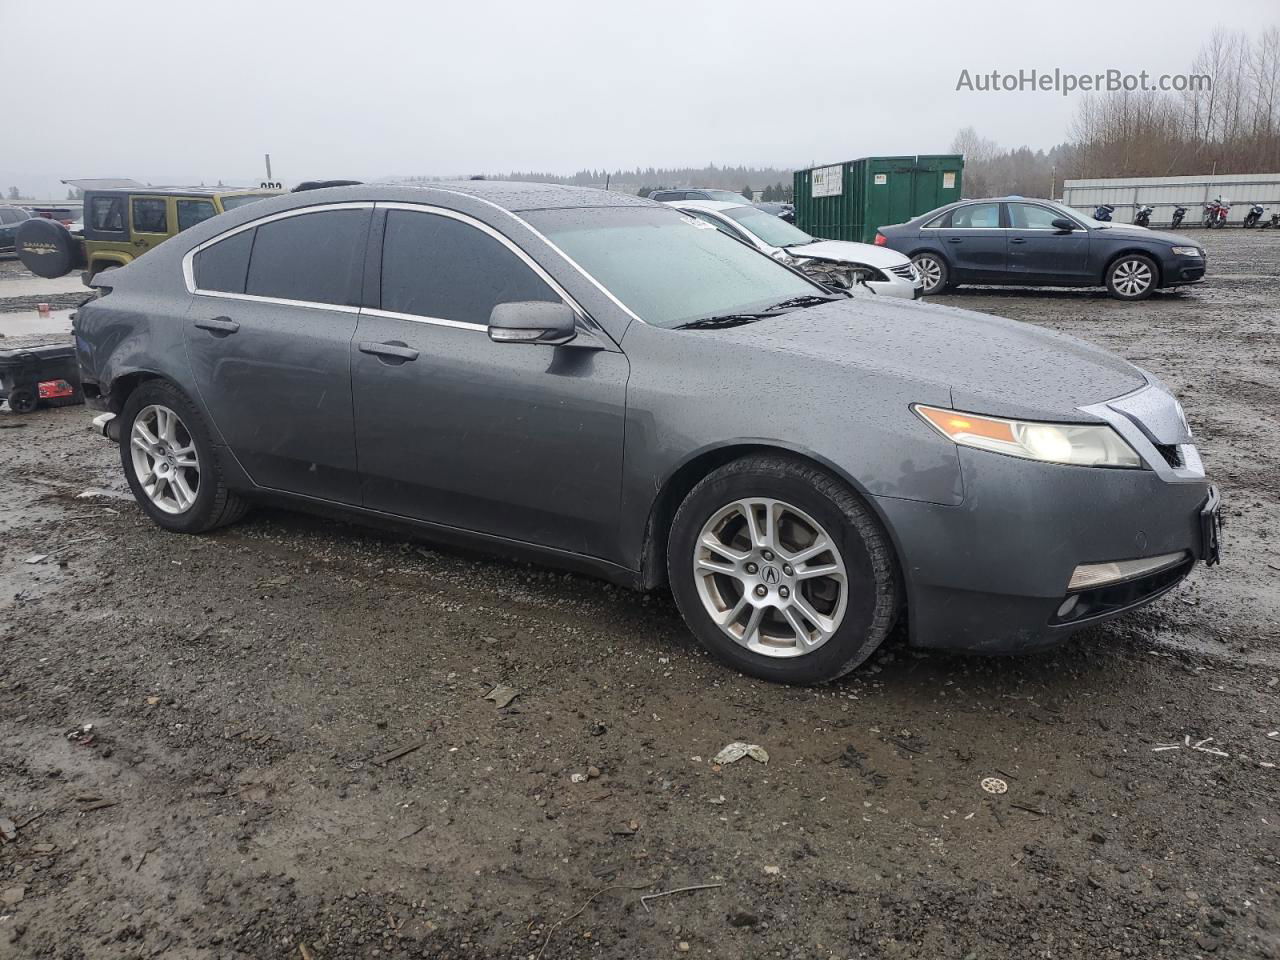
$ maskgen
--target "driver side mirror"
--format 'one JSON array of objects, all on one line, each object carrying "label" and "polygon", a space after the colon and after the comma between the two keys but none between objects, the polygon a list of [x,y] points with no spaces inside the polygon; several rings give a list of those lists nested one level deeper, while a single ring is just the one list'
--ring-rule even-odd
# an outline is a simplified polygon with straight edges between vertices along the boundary
[{"label": "driver side mirror", "polygon": [[1065,218],[1058,218],[1051,221],[1053,227],[1062,232],[1072,232],[1076,227],[1075,221]]},{"label": "driver side mirror", "polygon": [[537,343],[557,345],[565,344],[575,339],[577,332],[576,313],[564,302],[524,301],[496,304],[492,310],[488,327],[489,338],[496,343]]}]

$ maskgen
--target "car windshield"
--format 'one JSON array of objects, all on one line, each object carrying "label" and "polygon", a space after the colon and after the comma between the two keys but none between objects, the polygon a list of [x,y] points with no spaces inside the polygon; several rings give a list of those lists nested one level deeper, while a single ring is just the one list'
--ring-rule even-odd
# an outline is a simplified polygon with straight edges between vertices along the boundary
[{"label": "car windshield", "polygon": [[239,194],[237,195],[224,195],[222,198],[222,206],[224,211],[228,211],[253,202],[270,198],[273,194]]},{"label": "car windshield", "polygon": [[696,192],[704,193],[709,200],[736,203],[749,203],[750,201],[742,195],[732,191],[715,189],[707,189]]},{"label": "car windshield", "polygon": [[722,210],[723,214],[739,223],[748,231],[771,246],[783,247],[807,244],[815,242],[815,238],[771,213],[754,207],[738,207]]},{"label": "car windshield", "polygon": [[743,243],[732,239],[702,220],[670,210],[645,207],[604,207],[533,211],[523,216],[641,319],[653,325],[672,328],[705,318],[737,316],[767,309],[792,300],[814,297],[832,299],[828,292]]}]

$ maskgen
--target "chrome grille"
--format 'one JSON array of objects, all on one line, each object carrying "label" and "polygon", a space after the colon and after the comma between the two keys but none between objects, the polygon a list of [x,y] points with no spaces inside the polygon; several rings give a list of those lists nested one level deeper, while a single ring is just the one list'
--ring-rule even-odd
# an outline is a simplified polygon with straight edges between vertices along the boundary
[{"label": "chrome grille", "polygon": [[891,272],[902,278],[912,281],[916,280],[917,276],[913,263],[908,262],[903,264],[895,266],[889,268]]}]

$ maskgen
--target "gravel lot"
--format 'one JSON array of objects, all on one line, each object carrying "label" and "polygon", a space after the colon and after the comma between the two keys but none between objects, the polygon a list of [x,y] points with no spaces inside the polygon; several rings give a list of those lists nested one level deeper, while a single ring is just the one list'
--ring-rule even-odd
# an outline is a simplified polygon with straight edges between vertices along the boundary
[{"label": "gravel lot", "polygon": [[[991,659],[913,652],[898,640],[846,681],[814,690],[771,686],[727,672],[696,648],[666,595],[639,597],[587,578],[456,553],[332,522],[265,510],[214,536],[165,535],[125,499],[116,446],[91,433],[83,407],[0,418],[0,834],[11,820],[15,838],[0,845],[0,958],[239,958],[452,957],[1101,958],[1280,957],[1280,404],[1280,235],[1232,231],[1198,236],[1210,249],[1210,284],[1134,305],[1093,292],[961,291],[938,300],[1026,320],[1098,342],[1157,373],[1180,394],[1227,507],[1226,558],[1151,607],[1036,657]],[[735,739],[763,745],[770,759],[715,766],[710,758]],[[0,304],[19,276],[17,266],[0,262]],[[519,691],[507,707],[482,698],[497,683]],[[985,777],[1006,781],[1006,794],[984,792]],[[645,901],[643,895],[714,884]]]}]

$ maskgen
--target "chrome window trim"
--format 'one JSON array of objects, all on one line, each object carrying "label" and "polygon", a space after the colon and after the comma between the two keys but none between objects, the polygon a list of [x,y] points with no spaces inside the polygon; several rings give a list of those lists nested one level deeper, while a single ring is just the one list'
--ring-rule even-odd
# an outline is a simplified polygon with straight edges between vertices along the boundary
[{"label": "chrome window trim", "polygon": [[399,320],[480,332],[487,332],[487,325],[453,320],[442,318],[396,312],[372,308],[364,308],[361,312],[362,316]]},{"label": "chrome window trim", "polygon": [[193,261],[198,253],[222,241],[265,224],[298,216],[335,210],[370,209],[375,205],[372,201],[350,201],[301,207],[265,216],[230,229],[194,247],[185,254],[182,261],[184,282],[189,293],[193,295],[317,309],[334,310],[341,312],[359,312],[360,307],[261,296],[199,289],[195,282]]}]

